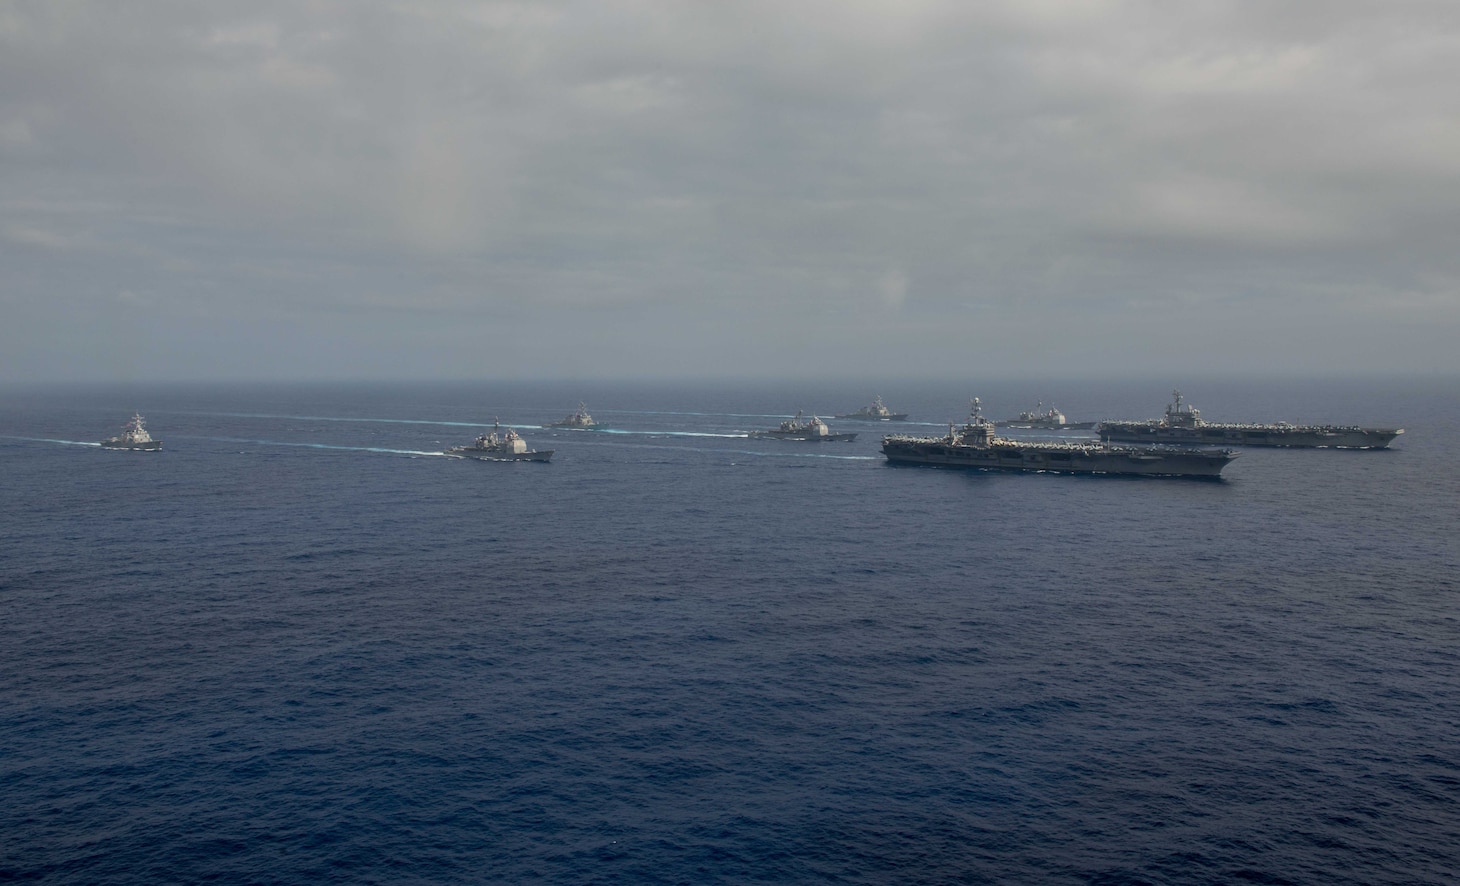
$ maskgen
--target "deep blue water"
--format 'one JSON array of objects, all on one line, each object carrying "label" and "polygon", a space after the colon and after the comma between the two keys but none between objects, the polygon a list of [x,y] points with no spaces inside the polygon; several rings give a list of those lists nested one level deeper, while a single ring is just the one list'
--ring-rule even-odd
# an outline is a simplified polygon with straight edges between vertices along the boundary
[{"label": "deep blue water", "polygon": [[[876,393],[936,434],[978,393],[996,418],[1051,400],[1073,419],[1156,417],[1166,405],[1165,382],[842,385],[467,385],[58,388],[0,394],[0,880],[70,883],[752,882],[1417,883],[1450,881],[1460,866],[1460,611],[1457,601],[1460,388],[1451,381],[1188,382],[1183,392],[1211,420],[1335,421],[1407,427],[1390,452],[1248,450],[1218,482],[990,474],[886,466],[871,424],[853,444],[803,444],[738,437],[804,408],[825,415],[862,406]],[[557,456],[550,465],[476,463],[431,454],[474,437],[496,415]],[[167,447],[161,454],[109,452],[85,444],[113,434],[136,408]],[[572,411],[581,397],[612,433],[533,430]]]}]

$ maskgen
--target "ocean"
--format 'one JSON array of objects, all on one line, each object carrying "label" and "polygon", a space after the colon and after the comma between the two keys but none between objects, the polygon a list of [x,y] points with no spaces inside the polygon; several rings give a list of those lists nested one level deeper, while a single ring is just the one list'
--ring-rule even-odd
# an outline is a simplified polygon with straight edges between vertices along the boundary
[{"label": "ocean", "polygon": [[[55,883],[1351,883],[1450,883],[1460,867],[1460,458],[1460,388],[1452,380],[1184,380],[1183,392],[1208,420],[1326,422],[1406,427],[1390,451],[1246,450],[1216,482],[987,473],[888,466],[877,445],[888,430],[943,434],[976,394],[994,419],[1052,403],[1074,420],[1158,417],[1172,383],[1082,380],[918,383],[501,383],[7,387],[0,401],[0,881]],[[856,442],[816,444],[745,438],[795,413],[850,412],[879,394],[909,425],[829,422]],[[549,465],[442,458],[496,419],[556,454]],[[160,454],[100,450],[135,408],[166,447]],[[605,431],[544,430],[584,401]]]}]

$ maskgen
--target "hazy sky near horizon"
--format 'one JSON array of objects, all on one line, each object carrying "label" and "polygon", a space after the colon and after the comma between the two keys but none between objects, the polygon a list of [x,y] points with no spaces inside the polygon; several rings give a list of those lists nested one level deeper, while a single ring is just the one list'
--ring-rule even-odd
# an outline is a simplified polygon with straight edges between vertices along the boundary
[{"label": "hazy sky near horizon", "polygon": [[618,2],[91,2],[0,0],[0,381],[273,378],[564,378],[602,376],[1052,376],[1076,374],[1460,372],[1460,3],[1436,2],[1055,2]]}]

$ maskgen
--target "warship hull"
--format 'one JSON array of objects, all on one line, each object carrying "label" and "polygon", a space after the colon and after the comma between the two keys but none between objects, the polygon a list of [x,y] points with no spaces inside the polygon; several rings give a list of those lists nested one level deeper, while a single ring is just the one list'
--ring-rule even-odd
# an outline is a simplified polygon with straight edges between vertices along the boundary
[{"label": "warship hull", "polygon": [[942,440],[886,438],[883,442],[883,452],[890,464],[965,468],[983,470],[1187,478],[1218,480],[1223,469],[1237,454],[1218,450],[1198,451],[1175,448],[1167,449],[1089,446],[1028,446],[1010,442],[996,442],[987,446],[976,446]]},{"label": "warship hull", "polygon": [[818,435],[810,432],[784,432],[771,430],[773,431],[753,431],[748,436],[752,438],[768,438],[782,440],[813,442],[850,442],[855,440],[857,433],[831,433]]},{"label": "warship hull", "polygon": [[1096,422],[1067,422],[1061,423],[1038,420],[1028,420],[1013,419],[1009,420],[996,422],[996,426],[1013,429],[1060,430],[1089,430],[1095,427]]},{"label": "warship hull", "polygon": [[157,440],[142,442],[131,442],[115,440],[107,440],[99,444],[102,448],[118,450],[143,451],[160,451],[162,447],[162,442]]},{"label": "warship hull", "polygon": [[555,450],[528,451],[519,453],[505,452],[498,452],[472,447],[454,447],[445,451],[446,455],[490,461],[519,461],[548,462]]},{"label": "warship hull", "polygon": [[906,421],[908,418],[908,414],[890,414],[884,415],[858,412],[856,413],[838,414],[833,417],[839,419],[858,421]]},{"label": "warship hull", "polygon": [[1403,430],[1349,427],[1319,427],[1201,423],[1198,427],[1170,427],[1157,422],[1143,423],[1106,422],[1098,426],[1099,436],[1105,440],[1127,442],[1190,445],[1220,445],[1311,448],[1386,449]]}]

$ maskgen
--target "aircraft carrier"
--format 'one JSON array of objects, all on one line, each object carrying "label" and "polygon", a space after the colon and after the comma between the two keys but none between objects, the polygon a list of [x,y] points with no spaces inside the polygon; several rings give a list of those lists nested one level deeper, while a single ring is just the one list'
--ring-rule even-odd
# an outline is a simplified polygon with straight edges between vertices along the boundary
[{"label": "aircraft carrier", "polygon": [[979,399],[973,399],[968,423],[956,433],[951,423],[947,437],[928,438],[893,434],[883,438],[882,449],[889,463],[1011,471],[1218,479],[1223,468],[1240,454],[1231,450],[1160,446],[1117,446],[1106,443],[1031,442],[996,437],[994,423],[983,417]]},{"label": "aircraft carrier", "polygon": [[1097,426],[1096,431],[1102,440],[1151,443],[1317,448],[1383,449],[1405,430],[1330,425],[1302,426],[1283,422],[1272,424],[1238,423],[1214,423],[1201,420],[1199,410],[1183,402],[1180,391],[1173,391],[1173,402],[1167,406],[1163,419],[1143,421],[1104,421]]}]

